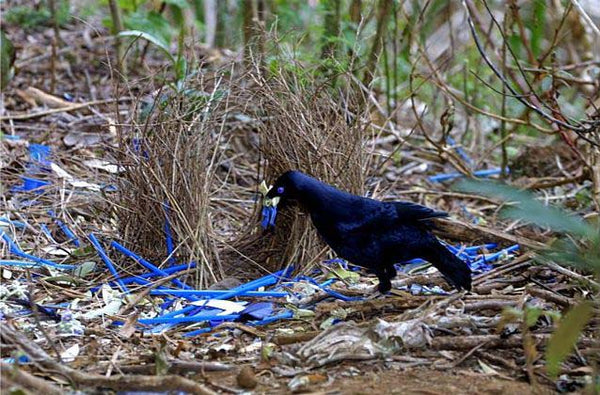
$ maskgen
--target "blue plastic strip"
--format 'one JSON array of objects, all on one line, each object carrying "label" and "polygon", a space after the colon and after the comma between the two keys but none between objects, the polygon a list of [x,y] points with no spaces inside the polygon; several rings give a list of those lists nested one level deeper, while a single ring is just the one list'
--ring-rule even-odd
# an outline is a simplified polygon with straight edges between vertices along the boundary
[{"label": "blue plastic strip", "polygon": [[125,285],[121,279],[113,263],[110,259],[101,245],[93,233],[90,233],[88,237],[91,243],[96,250],[98,254],[105,264],[112,275],[114,276],[115,280],[119,285],[122,291],[126,293],[130,293],[129,289]]},{"label": "blue plastic strip", "polygon": [[43,265],[55,268],[55,269],[68,270],[74,269],[76,266],[74,265],[58,264],[54,262],[23,252],[14,242],[4,231],[0,230],[0,236],[5,242],[9,248],[9,252],[16,256],[30,260],[40,265]]},{"label": "blue plastic strip", "polygon": [[322,290],[331,296],[344,301],[355,301],[364,300],[364,298],[362,297],[350,297],[330,289],[322,286],[314,279],[310,277],[306,276],[298,276],[297,279],[300,280],[304,280],[309,282],[320,288]]},{"label": "blue plastic strip", "polygon": [[10,220],[6,218],[2,217],[0,217],[0,222],[2,222],[10,224],[16,228],[21,229],[25,229],[27,225],[23,222],[19,221]]},{"label": "blue plastic strip", "polygon": [[163,209],[165,217],[164,229],[167,254],[169,256],[168,260],[171,266],[176,265],[176,260],[174,254],[173,255],[174,250],[174,246],[172,234],[169,217],[170,207],[168,202],[163,202]]},{"label": "blue plastic strip", "polygon": [[25,267],[30,267],[28,268],[35,267],[39,267],[39,263],[23,261],[11,260],[0,260],[0,266],[4,266]]},{"label": "blue plastic strip", "polygon": [[67,225],[61,221],[57,219],[55,220],[57,224],[68,238],[70,240],[67,240],[76,246],[76,247],[80,247],[81,244],[77,237]]},{"label": "blue plastic strip", "polygon": [[[112,240],[111,245],[123,254],[135,260],[139,263],[145,267],[158,275],[168,277],[168,273],[152,264],[139,256],[118,243]],[[177,286],[184,289],[191,289],[191,287],[183,283],[178,279],[173,279],[172,282]]]},{"label": "blue plastic strip", "polygon": [[[151,272],[153,273],[147,273],[135,276],[127,277],[122,279],[123,283],[126,284],[132,283],[137,281],[140,279],[145,279],[160,276],[162,275]],[[192,263],[174,266],[162,269],[165,273],[172,274],[176,272],[185,270],[189,268],[193,268],[197,266],[195,262],[190,262]]]},{"label": "blue plastic strip", "polygon": [[59,243],[54,239],[50,230],[47,226],[46,224],[41,224],[40,227],[41,231],[45,234],[52,243],[57,244]]},{"label": "blue plastic strip", "polygon": [[[445,174],[439,174],[432,176],[428,177],[429,181],[434,182],[438,182],[464,177],[463,173],[447,173]],[[473,175],[477,177],[488,177],[502,173],[500,168],[494,168],[492,169],[480,170],[473,172]],[[506,172],[508,173],[510,169],[506,168]]]},{"label": "blue plastic strip", "polygon": [[80,242],[77,237],[71,229],[65,223],[58,219],[54,211],[49,209],[48,213],[53,219],[54,221],[59,227],[62,231],[67,237],[69,242],[73,243],[76,247],[80,247]]},{"label": "blue plastic strip", "polygon": [[[281,320],[294,318],[294,313],[288,310],[287,311],[266,318],[262,320],[256,321],[251,321],[247,323],[250,326],[258,326],[265,325]],[[191,337],[211,332],[215,328],[209,327],[205,327],[207,328],[203,328],[185,333],[181,336],[186,337]]]},{"label": "blue plastic strip", "polygon": [[143,319],[137,320],[139,324],[147,325],[164,324],[162,323],[173,324],[192,322],[219,321],[232,321],[238,319],[240,315],[238,314],[219,315],[215,313],[211,312],[207,312],[189,316],[175,317],[165,317],[165,316],[154,318],[147,319]]},{"label": "blue plastic strip", "polygon": [[448,144],[450,144],[455,151],[464,159],[467,164],[472,165],[474,162],[469,156],[465,150],[460,146],[457,143],[451,136],[447,136],[446,140]]},{"label": "blue plastic strip", "polygon": [[185,333],[181,336],[186,337],[191,337],[196,336],[202,334],[211,332],[214,329],[210,327],[206,327],[208,328],[203,328]]},{"label": "blue plastic strip", "polygon": [[[184,296],[196,296],[211,299],[222,299],[221,296],[229,292],[228,290],[185,290],[163,289],[150,290],[150,295],[159,296],[163,295]],[[285,297],[289,295],[289,292],[267,291],[245,291],[237,296],[256,297]]]}]

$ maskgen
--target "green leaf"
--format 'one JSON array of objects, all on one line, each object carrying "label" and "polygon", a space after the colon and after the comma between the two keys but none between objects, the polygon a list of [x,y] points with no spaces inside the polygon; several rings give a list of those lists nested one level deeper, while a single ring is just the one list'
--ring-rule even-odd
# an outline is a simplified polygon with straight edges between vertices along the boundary
[{"label": "green leaf", "polygon": [[532,194],[528,192],[518,190],[509,186],[490,182],[486,182],[471,180],[465,180],[458,183],[458,189],[464,192],[469,192],[509,201],[517,202],[518,204],[503,210],[503,215],[515,219],[521,219],[541,226],[545,226],[557,231],[561,231],[575,234],[585,237],[589,237],[595,233],[593,227],[585,223],[583,220],[553,206],[546,206],[536,200]]},{"label": "green leaf", "polygon": [[3,31],[0,31],[0,90],[4,89],[12,78],[14,73],[13,65],[15,61],[15,49],[10,39],[5,35]]},{"label": "green leaf", "polygon": [[169,43],[164,41],[163,39],[157,36],[152,35],[152,34],[137,30],[126,30],[128,31],[123,31],[118,34],[119,37],[129,37],[142,38],[152,43],[162,50],[169,58],[173,62],[175,61],[173,57],[169,51]]},{"label": "green leaf", "polygon": [[155,11],[146,12],[144,11],[140,11],[131,14],[124,18],[124,22],[125,30],[136,30],[144,32],[160,38],[164,42],[170,44],[172,40],[173,33],[173,29],[169,21],[161,14]]},{"label": "green leaf", "polygon": [[593,306],[591,302],[587,301],[583,301],[571,309],[561,321],[557,329],[552,335],[548,343],[546,351],[546,357],[548,374],[555,378],[560,369],[560,365],[562,362],[572,350],[579,336],[592,316],[593,310]]},{"label": "green leaf", "polygon": [[533,307],[527,307],[525,311],[525,322],[528,328],[529,327],[533,327],[536,323],[539,318],[544,312],[541,308]]},{"label": "green leaf", "polygon": [[96,263],[92,261],[88,261],[81,264],[76,267],[73,272],[74,275],[80,278],[83,278],[94,271],[96,266]]},{"label": "green leaf", "polygon": [[169,5],[179,7],[177,8],[184,9],[189,8],[189,4],[188,4],[187,0],[163,0],[164,3]]}]

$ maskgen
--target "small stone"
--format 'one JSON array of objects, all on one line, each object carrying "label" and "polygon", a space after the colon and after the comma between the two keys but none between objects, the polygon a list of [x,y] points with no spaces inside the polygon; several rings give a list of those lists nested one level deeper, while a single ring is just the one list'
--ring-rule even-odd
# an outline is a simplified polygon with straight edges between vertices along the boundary
[{"label": "small stone", "polygon": [[248,389],[253,389],[257,386],[258,382],[256,376],[252,367],[248,366],[243,366],[237,376],[237,383],[241,388]]}]

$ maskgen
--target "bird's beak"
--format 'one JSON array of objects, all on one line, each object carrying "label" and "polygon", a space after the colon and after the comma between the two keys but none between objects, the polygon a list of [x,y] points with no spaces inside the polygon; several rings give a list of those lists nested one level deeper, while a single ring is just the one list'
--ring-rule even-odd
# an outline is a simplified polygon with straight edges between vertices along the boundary
[{"label": "bird's beak", "polygon": [[270,227],[275,227],[275,221],[277,214],[277,206],[280,201],[280,197],[267,198],[267,196],[272,187],[267,185],[264,180],[259,187],[259,192],[263,195],[262,204],[263,205],[262,212],[262,218],[261,225],[264,229],[268,229]]}]

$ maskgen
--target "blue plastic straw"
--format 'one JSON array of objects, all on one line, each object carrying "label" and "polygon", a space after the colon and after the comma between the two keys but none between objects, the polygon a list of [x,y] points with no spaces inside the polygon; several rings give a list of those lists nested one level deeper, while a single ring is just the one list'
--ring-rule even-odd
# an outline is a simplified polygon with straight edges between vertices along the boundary
[{"label": "blue plastic straw", "polygon": [[325,287],[320,284],[314,279],[310,277],[306,276],[298,276],[297,279],[300,280],[304,280],[309,282],[320,288],[322,290],[331,296],[344,301],[354,301],[363,300],[363,298],[361,297],[350,297]]},{"label": "blue plastic straw", "polygon": [[191,337],[196,336],[202,334],[211,332],[214,329],[210,327],[205,327],[207,328],[203,328],[196,330],[188,332],[182,335],[184,337]]},{"label": "blue plastic straw", "polygon": [[[444,174],[439,174],[432,176],[428,177],[429,181],[434,182],[439,182],[448,180],[458,178],[464,177],[464,174],[460,173],[448,173]],[[473,175],[477,177],[486,177],[502,173],[500,168],[494,168],[492,169],[480,170],[473,172]],[[506,172],[508,173],[509,169],[507,167]]]},{"label": "blue plastic straw", "polygon": [[164,231],[165,233],[165,240],[168,258],[170,265],[172,266],[176,264],[175,258],[173,254],[174,250],[174,246],[172,234],[169,217],[170,207],[168,202],[163,202],[163,209],[165,217]]},{"label": "blue plastic straw", "polygon": [[264,325],[283,319],[289,319],[294,317],[294,313],[293,312],[288,310],[282,313],[275,315],[271,316],[259,321],[250,322],[249,325],[253,326]]},{"label": "blue plastic straw", "polygon": [[68,238],[69,239],[68,241],[72,243],[77,247],[80,247],[81,244],[77,237],[67,225],[61,221],[57,219],[54,220]]},{"label": "blue plastic straw", "polygon": [[121,279],[114,265],[97,239],[93,233],[90,233],[88,237],[91,243],[96,250],[98,254],[105,264],[110,272],[115,278],[115,280],[119,285],[122,291],[126,293],[130,293],[130,292]]},{"label": "blue plastic straw", "polygon": [[26,228],[27,225],[23,222],[19,221],[10,220],[6,218],[0,217],[0,222],[2,222],[10,224],[14,226],[15,228],[22,229]]},{"label": "blue plastic straw", "polygon": [[247,291],[254,290],[264,286],[272,285],[277,283],[279,279],[276,275],[272,274],[264,277],[260,279],[244,284],[226,292],[215,297],[215,299],[228,299],[233,297],[238,296]]},{"label": "blue plastic straw", "polygon": [[39,267],[39,264],[34,262],[21,261],[13,260],[0,260],[0,266],[5,266],[26,267]]},{"label": "blue plastic straw", "polygon": [[[132,283],[137,281],[140,279],[145,279],[160,276],[160,274],[152,273],[147,273],[135,276],[127,277],[122,279],[123,283],[126,284]],[[197,265],[195,262],[190,262],[192,263],[180,265],[168,267],[169,268],[162,269],[165,273],[172,274],[179,271],[185,270],[189,268],[193,268]]]},{"label": "blue plastic straw", "polygon": [[[184,296],[197,296],[210,299],[223,299],[219,296],[231,292],[227,290],[185,290],[163,289],[150,290],[150,295],[159,296],[163,295]],[[237,296],[256,297],[285,297],[290,294],[286,292],[270,291],[245,291]]]},{"label": "blue plastic straw", "polygon": [[4,231],[0,230],[0,237],[5,241],[9,248],[9,252],[16,256],[30,260],[38,264],[39,265],[43,265],[55,268],[55,269],[68,270],[74,269],[77,266],[73,265],[57,264],[57,263],[23,252],[14,242]]},{"label": "blue plastic straw", "polygon": [[52,243],[57,244],[59,243],[54,239],[50,230],[47,226],[46,224],[41,224],[40,227],[41,231],[45,234]]},{"label": "blue plastic straw", "polygon": [[447,143],[451,145],[454,150],[470,165],[474,164],[473,163],[473,160],[472,160],[464,149],[456,143],[456,142],[451,136],[447,136],[447,140],[446,138]]},{"label": "blue plastic straw", "polygon": [[188,316],[176,317],[160,317],[148,319],[142,319],[138,320],[138,324],[149,325],[161,324],[165,323],[170,324],[175,324],[189,322],[219,321],[232,321],[237,319],[241,316],[237,314],[219,315],[214,313],[206,314],[200,313],[200,314]]},{"label": "blue plastic straw", "polygon": [[178,310],[175,310],[160,316],[162,318],[176,317],[176,316],[185,314],[190,312],[198,308],[198,306],[191,305],[185,307]]},{"label": "blue plastic straw", "polygon": [[512,252],[514,252],[520,249],[520,245],[519,244],[515,244],[515,245],[508,247],[490,255],[482,257],[482,259],[486,262],[492,262],[497,260],[503,255],[508,254]]},{"label": "blue plastic straw", "polygon": [[[139,263],[145,267],[158,275],[166,277],[170,274],[152,264],[139,256],[118,243],[112,240],[111,245],[112,246],[125,255],[135,260]],[[184,289],[191,289],[191,287],[183,283],[178,279],[173,279],[172,282],[177,286]]]},{"label": "blue plastic straw", "polygon": [[[284,319],[289,319],[295,317],[292,311],[287,310],[279,314],[268,317],[262,320],[248,322],[248,326],[256,326],[265,325]],[[202,334],[211,332],[215,328],[207,327],[196,330],[188,332],[182,335],[184,337],[191,337],[196,336]]]},{"label": "blue plastic straw", "polygon": [[54,221],[59,227],[62,231],[67,237],[69,242],[73,243],[76,247],[80,247],[80,242],[77,237],[71,229],[65,223],[58,219],[54,211],[49,209],[48,213],[53,219]]},{"label": "blue plastic straw", "polygon": [[473,246],[464,248],[464,251],[470,254],[475,253],[482,249],[490,250],[498,247],[497,243],[488,243],[483,245],[477,246]]}]

